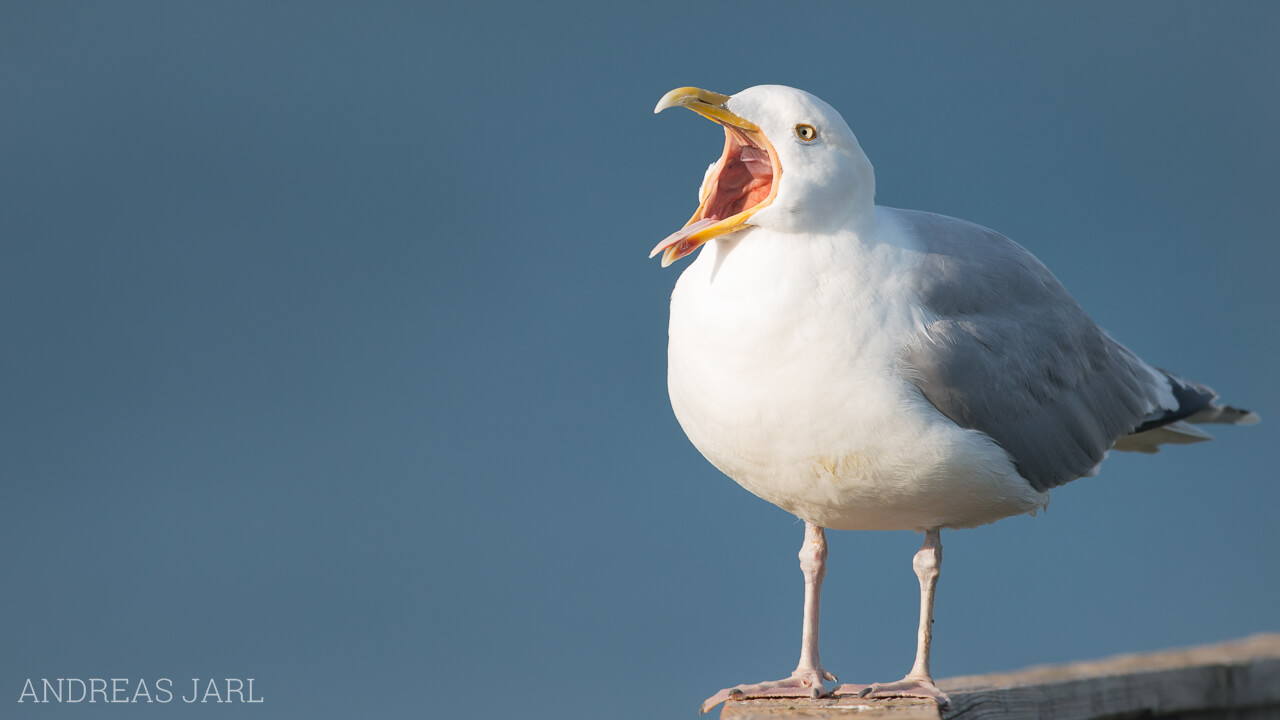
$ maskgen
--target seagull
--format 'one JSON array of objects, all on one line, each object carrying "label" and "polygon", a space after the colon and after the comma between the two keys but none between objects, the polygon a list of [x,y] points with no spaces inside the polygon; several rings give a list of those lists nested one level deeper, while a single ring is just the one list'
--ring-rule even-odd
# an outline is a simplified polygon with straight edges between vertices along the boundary
[{"label": "seagull", "polygon": [[[806,530],[799,556],[805,589],[800,660],[789,678],[722,689],[701,704],[704,713],[728,698],[841,696],[929,698],[945,708],[950,702],[929,673],[933,605],[942,560],[941,528],[971,528],[1047,507],[1050,489],[1096,472],[1110,450],[1156,452],[1159,446],[1209,440],[1199,423],[1256,423],[1257,414],[1217,403],[1213,390],[1144,362],[1094,324],[1048,269],[1028,251],[993,230],[951,217],[874,205],[874,169],[843,117],[827,103],[799,89],[764,84],[730,96],[686,86],[665,94],[654,111],[684,106],[724,127],[722,156],[707,169],[693,218],[654,248],[664,267],[702,248],[677,281],[670,304],[668,390],[675,416],[689,439],[708,461],[747,490],[803,520]],[[895,682],[825,687],[838,681],[821,663],[818,646],[819,606],[827,556],[826,530],[915,530],[925,537],[913,560],[921,595],[916,658],[906,677]]]}]

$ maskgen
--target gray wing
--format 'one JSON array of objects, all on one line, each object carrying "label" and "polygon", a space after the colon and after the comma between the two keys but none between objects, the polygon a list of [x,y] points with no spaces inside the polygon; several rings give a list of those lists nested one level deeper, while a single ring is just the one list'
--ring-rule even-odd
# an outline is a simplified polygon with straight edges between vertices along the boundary
[{"label": "gray wing", "polygon": [[901,370],[937,409],[960,426],[986,433],[1010,454],[1020,474],[1041,492],[1090,473],[1116,441],[1159,414],[1160,384],[1150,368],[1096,326],[1044,265],[1022,247],[993,231],[954,218],[912,211],[890,210],[925,247],[913,280],[915,292],[929,314],[914,341],[906,346],[900,359]]}]

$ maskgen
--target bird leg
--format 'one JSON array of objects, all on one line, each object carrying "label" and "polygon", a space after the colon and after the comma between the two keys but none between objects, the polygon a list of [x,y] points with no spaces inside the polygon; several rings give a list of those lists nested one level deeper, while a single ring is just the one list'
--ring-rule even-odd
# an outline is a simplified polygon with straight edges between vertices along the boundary
[{"label": "bird leg", "polygon": [[820,697],[827,694],[823,680],[837,681],[836,677],[822,668],[818,648],[819,609],[821,586],[825,573],[825,564],[828,552],[824,528],[806,522],[805,539],[799,554],[800,565],[805,578],[805,594],[801,653],[797,668],[788,678],[752,684],[744,684],[724,689],[707,699],[700,707],[700,714],[708,712],[718,704],[730,698],[741,699],[768,697]]},{"label": "bird leg", "polygon": [[906,677],[899,681],[890,683],[876,683],[869,686],[841,685],[834,690],[835,694],[856,694],[860,697],[882,698],[895,697],[917,697],[935,700],[943,709],[950,705],[949,697],[934,684],[929,668],[935,591],[940,571],[942,552],[939,529],[933,529],[926,532],[923,546],[914,557],[913,566],[918,577],[921,589],[921,609],[918,633],[918,646],[914,665]]}]

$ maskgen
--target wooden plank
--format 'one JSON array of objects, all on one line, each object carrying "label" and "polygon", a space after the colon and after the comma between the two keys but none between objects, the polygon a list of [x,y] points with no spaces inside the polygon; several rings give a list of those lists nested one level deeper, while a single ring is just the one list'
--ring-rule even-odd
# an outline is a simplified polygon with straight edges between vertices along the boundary
[{"label": "wooden plank", "polygon": [[731,701],[726,702],[721,713],[721,720],[830,720],[834,718],[865,720],[938,720],[942,717],[934,701],[898,699],[873,701],[848,697],[828,698],[813,699],[767,699]]},{"label": "wooden plank", "polygon": [[932,702],[915,700],[869,701],[846,697],[813,699],[765,699],[728,702],[722,711],[721,720],[829,720],[833,718],[868,720],[985,720],[989,718],[1040,718],[1046,720],[1090,720],[1130,716],[1149,718],[1198,717],[1226,717],[1253,720],[1280,719],[1280,634],[1264,634],[1226,643],[1176,650],[1119,656],[1105,660],[1035,667],[1015,672],[943,679],[938,685],[950,695],[953,707],[941,714]]}]

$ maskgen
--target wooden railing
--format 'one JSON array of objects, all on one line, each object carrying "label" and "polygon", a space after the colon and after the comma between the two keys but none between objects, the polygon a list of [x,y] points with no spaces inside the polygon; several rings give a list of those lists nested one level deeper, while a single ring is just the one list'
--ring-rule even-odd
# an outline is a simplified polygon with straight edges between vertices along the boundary
[{"label": "wooden railing", "polygon": [[1264,634],[1226,643],[1184,649],[1120,656],[1103,660],[1030,668],[1016,672],[942,679],[938,684],[952,698],[952,708],[942,713],[932,701],[904,700],[871,701],[848,698],[745,700],[726,703],[721,715],[722,720],[830,720],[835,718],[865,720],[972,720],[1037,718],[1044,720],[1095,720],[1123,718],[1182,719],[1280,720],[1280,634]]}]

